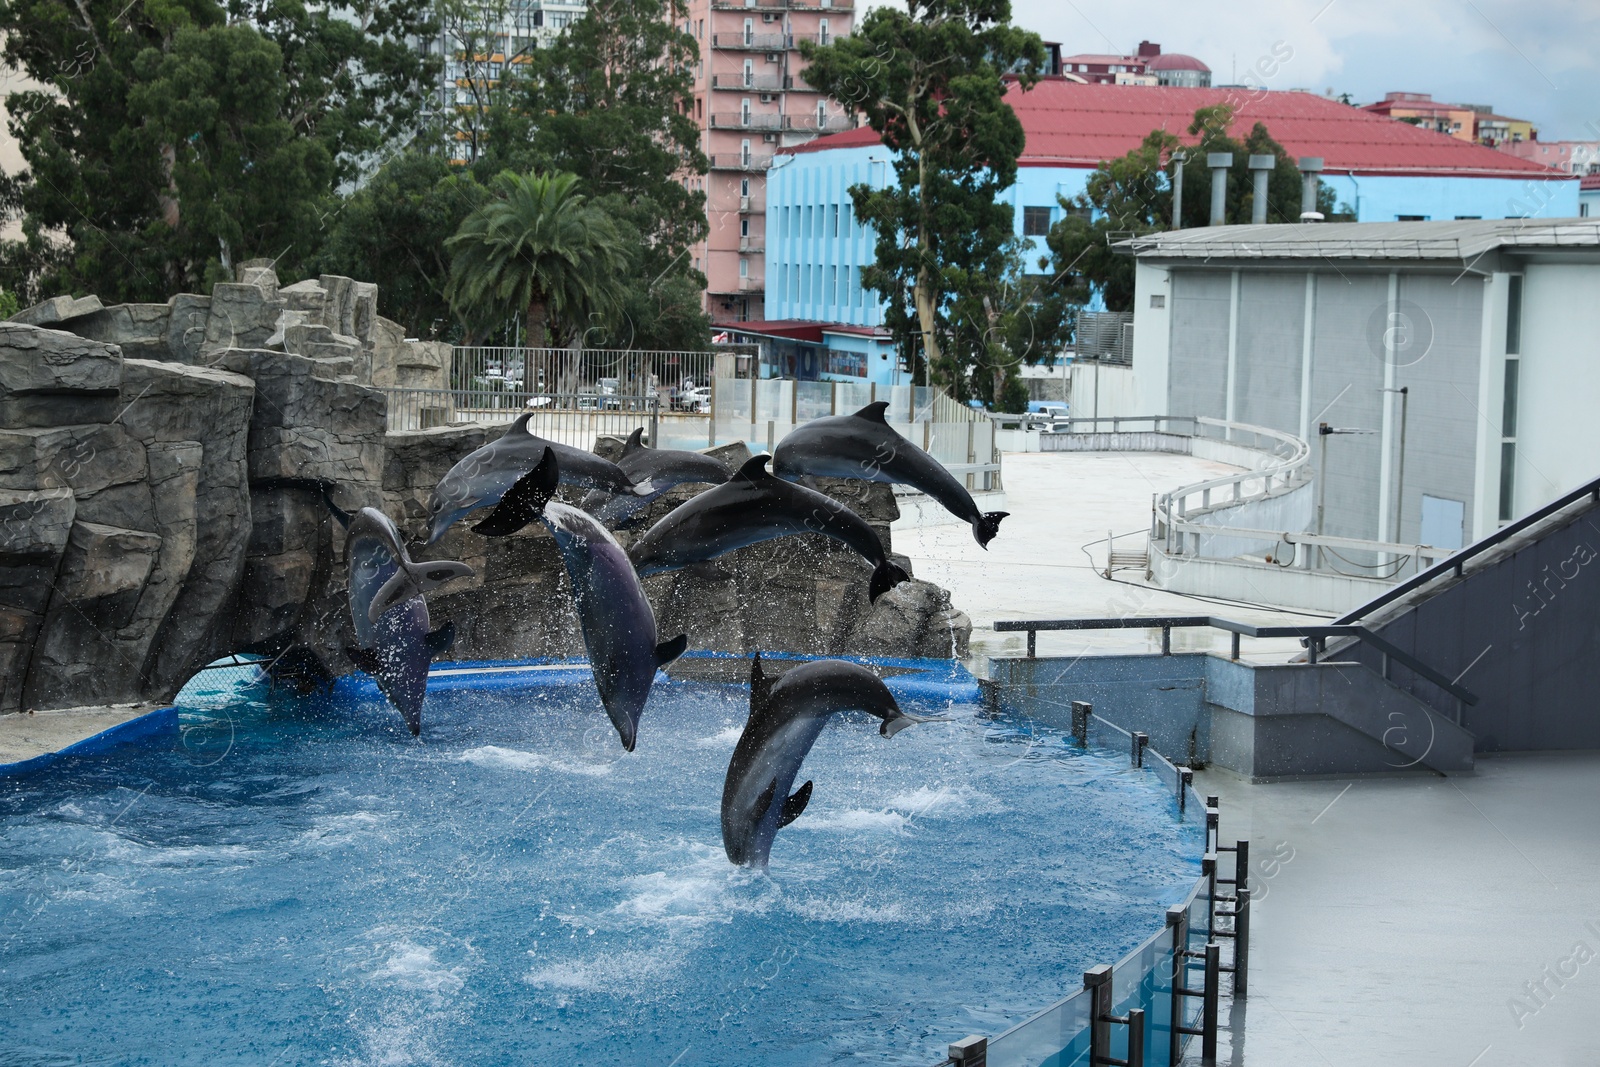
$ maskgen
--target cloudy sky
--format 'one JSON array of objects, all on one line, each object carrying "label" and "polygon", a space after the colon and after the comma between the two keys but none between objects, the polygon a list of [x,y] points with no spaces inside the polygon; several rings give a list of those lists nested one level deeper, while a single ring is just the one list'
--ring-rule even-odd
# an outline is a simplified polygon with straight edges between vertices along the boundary
[{"label": "cloudy sky", "polygon": [[1193,54],[1213,68],[1215,84],[1239,79],[1263,57],[1287,48],[1293,55],[1265,84],[1270,89],[1305,88],[1349,93],[1359,102],[1371,102],[1394,90],[1430,92],[1439,100],[1493,105],[1500,113],[1534,120],[1543,139],[1600,139],[1600,0],[1323,0],[1012,0],[1015,21],[1049,40],[1061,41],[1067,53],[1132,50],[1142,38],[1160,42],[1164,50]]}]

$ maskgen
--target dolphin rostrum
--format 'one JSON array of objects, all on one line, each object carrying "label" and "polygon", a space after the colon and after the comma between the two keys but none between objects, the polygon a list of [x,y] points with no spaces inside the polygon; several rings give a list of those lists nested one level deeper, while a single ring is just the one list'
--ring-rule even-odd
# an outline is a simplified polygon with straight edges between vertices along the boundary
[{"label": "dolphin rostrum", "polygon": [[547,440],[532,434],[527,427],[533,413],[525,413],[499,438],[480,447],[456,463],[435,488],[429,500],[430,531],[427,543],[436,542],[454,522],[476,509],[495,505],[512,485],[538,463],[548,449],[557,454],[563,483],[620,494],[648,496],[654,491],[648,482],[636,484],[615,464],[585,450]]},{"label": "dolphin rostrum", "polygon": [[817,533],[846,544],[874,565],[868,592],[872,601],[909,577],[904,570],[890,561],[876,532],[853,511],[820,492],[779,479],[766,470],[768,455],[759,455],[746,462],[731,480],[700,494],[671,511],[630,546],[629,554],[641,577],[666,572],[716,558],[735,549],[792,534]]},{"label": "dolphin rostrum", "polygon": [[473,576],[473,570],[463,563],[447,560],[413,563],[393,522],[382,512],[365,506],[353,516],[337,507],[324,492],[326,504],[347,531],[348,596],[356,644],[345,649],[353,664],[375,679],[381,691],[401,713],[413,736],[419,734],[429,666],[433,658],[449,649],[455,633],[450,622],[433,631],[424,593],[454,579]]},{"label": "dolphin rostrum", "polygon": [[774,679],[765,676],[758,653],[752,660],[750,714],[730,761],[721,802],[721,825],[725,850],[731,862],[765,869],[777,831],[801,816],[811,796],[813,783],[808,780],[791,795],[790,791],[803,761],[832,713],[860,709],[883,720],[879,733],[889,738],[907,726],[933,720],[901,711],[885,684],[867,668],[837,660],[812,661],[792,668]]},{"label": "dolphin rostrum", "polygon": [[977,542],[984,548],[997,533],[1000,522],[1009,512],[981,513],[968,490],[940,462],[891,428],[884,417],[889,403],[879,400],[850,415],[817,418],[797,427],[784,437],[773,453],[773,473],[790,481],[805,476],[837,477],[909,485],[934,498],[950,512],[971,525]]},{"label": "dolphin rostrum", "polygon": [[559,482],[559,460],[551,448],[534,468],[508,491],[497,508],[473,529],[488,536],[510,535],[534,520],[542,521],[554,536],[572,584],[585,643],[599,696],[627,751],[635,750],[639,721],[658,667],[674,661],[688,647],[685,634],[659,644],[655,616],[635,571],[624,550],[600,523],[583,511],[549,499]]},{"label": "dolphin rostrum", "polygon": [[654,448],[644,445],[641,440],[643,429],[639,427],[630,436],[616,465],[635,483],[647,482],[654,487],[650,495],[642,497],[631,493],[611,495],[602,490],[594,490],[583,499],[582,508],[604,524],[614,527],[625,522],[639,510],[651,503],[669,489],[684,484],[703,483],[713,485],[723,484],[733,475],[732,470],[719,459],[699,452]]}]

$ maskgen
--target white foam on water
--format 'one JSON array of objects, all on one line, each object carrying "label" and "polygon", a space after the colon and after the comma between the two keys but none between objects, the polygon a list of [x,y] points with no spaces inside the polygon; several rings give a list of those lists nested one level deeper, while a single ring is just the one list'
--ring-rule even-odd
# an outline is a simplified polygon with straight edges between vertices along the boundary
[{"label": "white foam on water", "polygon": [[537,965],[523,978],[526,983],[535,987],[549,990],[616,995],[638,995],[663,982],[670,980],[681,967],[681,957],[674,952],[608,951],[596,957]]},{"label": "white foam on water", "polygon": [[698,747],[708,749],[733,749],[736,745],[743,732],[743,726],[728,726],[713,735],[698,739],[695,743]]},{"label": "white foam on water", "polygon": [[416,992],[424,992],[441,999],[453,996],[461,991],[465,984],[461,967],[448,967],[438,960],[436,948],[399,940],[389,946],[387,958],[369,975],[373,981],[392,983],[400,988]]},{"label": "white foam on water", "polygon": [[792,907],[795,914],[808,920],[832,923],[862,923],[899,924],[913,920],[905,905],[898,901],[879,903],[863,900],[831,900],[820,898],[813,898],[795,902]]},{"label": "white foam on water", "polygon": [[906,815],[890,810],[847,809],[842,811],[811,814],[805,813],[787,829],[794,830],[880,832],[901,833],[911,821]]},{"label": "white foam on water", "polygon": [[508,748],[495,745],[486,745],[466,750],[458,757],[463,761],[494,768],[531,772],[550,770],[571,774],[595,777],[607,775],[613,770],[611,762],[590,762],[574,759],[557,759],[542,753]]},{"label": "white foam on water", "polygon": [[682,866],[628,877],[620,884],[629,895],[612,909],[615,916],[628,925],[641,921],[653,927],[665,923],[687,927],[729,922],[738,914],[762,913],[770,908],[775,888],[763,874],[729,864],[722,848],[694,842],[679,842],[670,851],[684,853]]}]

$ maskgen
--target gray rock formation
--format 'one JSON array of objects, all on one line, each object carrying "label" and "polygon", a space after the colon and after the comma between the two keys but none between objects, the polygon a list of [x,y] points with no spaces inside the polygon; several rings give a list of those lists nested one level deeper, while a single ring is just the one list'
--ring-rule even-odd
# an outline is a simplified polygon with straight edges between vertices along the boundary
[{"label": "gray rock formation", "polygon": [[[333,276],[280,288],[268,264],[252,263],[210,296],[179,295],[164,305],[102,305],[95,298],[49,300],[21,316],[63,328],[0,322],[0,712],[169,699],[196,669],[228,652],[310,650],[335,674],[350,670],[342,649],[350,642],[343,536],[321,498],[329,491],[344,508],[380,506],[409,534],[422,532],[430,491],[452,464],[504,428],[471,426],[388,433],[384,388],[435,388],[447,382],[449,347],[405,341],[398,327],[376,315],[376,287]],[[688,632],[692,648],[947,657],[964,653],[969,624],[940,588],[912,580],[869,605],[866,564],[843,546],[810,534],[740,550],[701,568],[648,580],[664,633]],[[452,659],[500,659],[581,655],[582,642],[564,569],[551,536],[539,525],[507,539],[485,540],[461,523],[421,557],[463,559],[478,575],[430,599],[436,619],[452,619],[459,632]],[[888,487],[838,481],[821,487],[862,514],[886,542],[897,511]],[[703,487],[679,487],[651,506],[623,543]],[[749,455],[739,444],[717,451],[736,466]],[[604,437],[596,451],[613,455],[623,442]]]}]

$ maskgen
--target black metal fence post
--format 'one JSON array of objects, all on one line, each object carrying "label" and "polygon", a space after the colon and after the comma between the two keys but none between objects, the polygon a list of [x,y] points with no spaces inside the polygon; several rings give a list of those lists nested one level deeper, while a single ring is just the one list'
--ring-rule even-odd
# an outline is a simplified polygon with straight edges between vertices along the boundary
[{"label": "black metal fence post", "polygon": [[1166,920],[1172,934],[1172,950],[1170,976],[1171,987],[1169,1029],[1169,1067],[1176,1067],[1181,1061],[1184,1020],[1183,999],[1185,994],[1187,930],[1187,910],[1180,905],[1167,909]]},{"label": "black metal fence post", "polygon": [[1072,700],[1071,705],[1072,727],[1073,736],[1080,747],[1087,747],[1088,725],[1089,718],[1092,714],[1092,704],[1086,701]]},{"label": "black metal fence post", "polygon": [[1142,769],[1144,752],[1149,742],[1148,734],[1141,732],[1135,732],[1131,734],[1131,759],[1133,767]]},{"label": "black metal fence post", "polygon": [[987,1038],[979,1035],[971,1035],[948,1045],[948,1063],[953,1067],[986,1067],[987,1051]]},{"label": "black metal fence post", "polygon": [[1202,1025],[1202,1064],[1214,1066],[1216,1059],[1219,1006],[1220,966],[1220,946],[1213,940],[1205,946],[1205,978]]}]

